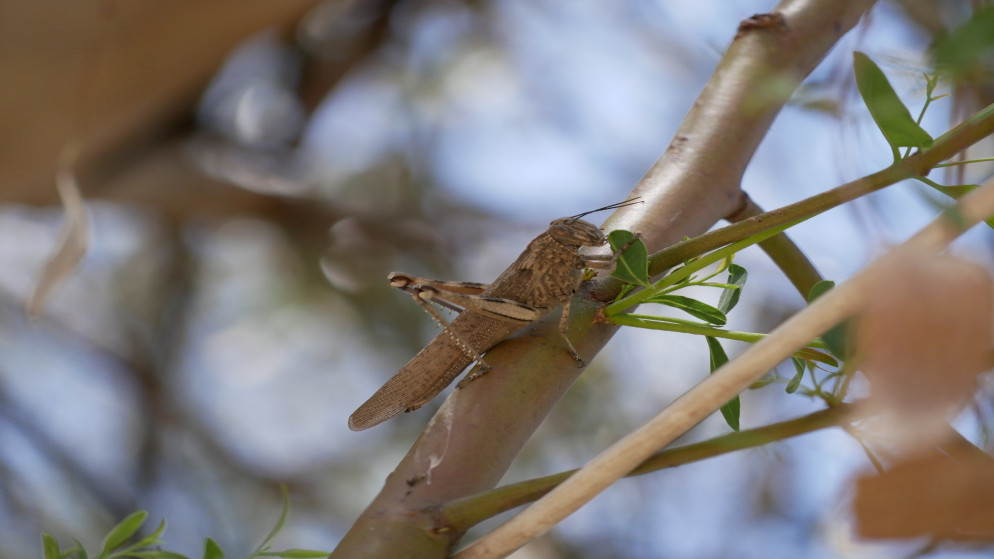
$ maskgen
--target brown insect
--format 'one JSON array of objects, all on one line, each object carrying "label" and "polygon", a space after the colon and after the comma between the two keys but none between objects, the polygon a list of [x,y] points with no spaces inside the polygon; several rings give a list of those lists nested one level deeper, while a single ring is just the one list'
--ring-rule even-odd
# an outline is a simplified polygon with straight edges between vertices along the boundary
[{"label": "brown insect", "polygon": [[[349,417],[349,427],[353,430],[364,430],[389,419],[403,411],[413,411],[431,400],[457,377],[472,362],[478,362],[481,368],[461,382],[467,382],[485,373],[489,368],[481,355],[521,327],[545,317],[557,305],[562,305],[559,329],[567,350],[581,367],[584,363],[566,335],[571,299],[581,280],[585,267],[608,268],[617,260],[615,255],[580,255],[579,248],[603,246],[608,240],[598,227],[579,218],[594,212],[631,205],[637,198],[551,222],[549,228],[529,243],[521,255],[491,284],[431,280],[395,272],[387,276],[391,286],[405,291],[444,327],[440,333]],[[433,306],[432,302],[461,313],[449,324]]]}]

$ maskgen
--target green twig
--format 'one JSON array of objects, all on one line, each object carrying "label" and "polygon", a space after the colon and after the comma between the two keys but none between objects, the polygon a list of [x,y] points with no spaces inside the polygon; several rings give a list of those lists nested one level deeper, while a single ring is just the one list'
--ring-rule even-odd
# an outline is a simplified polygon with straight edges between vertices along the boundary
[{"label": "green twig", "polygon": [[[798,418],[765,426],[760,428],[742,431],[681,447],[659,451],[634,469],[628,476],[640,475],[704,460],[739,450],[756,447],[827,428],[847,425],[863,417],[854,404],[842,404]],[[572,470],[505,486],[490,491],[452,501],[436,510],[441,525],[453,530],[464,531],[477,524],[500,513],[536,500],[561,483],[577,470]]]},{"label": "green twig", "polygon": [[649,277],[658,275],[686,260],[775,227],[809,218],[865,195],[908,178],[923,177],[942,162],[984,138],[994,133],[994,104],[991,104],[934,141],[932,146],[899,161],[880,171],[779,209],[770,211],[673,245],[650,256]]}]

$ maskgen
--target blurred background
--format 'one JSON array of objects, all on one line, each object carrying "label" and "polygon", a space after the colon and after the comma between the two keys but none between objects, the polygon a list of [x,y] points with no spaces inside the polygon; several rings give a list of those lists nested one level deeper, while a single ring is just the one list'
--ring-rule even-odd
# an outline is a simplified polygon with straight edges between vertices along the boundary
[{"label": "blurred background", "polygon": [[[347,416],[438,331],[427,315],[384,281],[393,269],[443,279],[490,282],[551,220],[622,200],[664,149],[744,18],[775,7],[763,0],[571,2],[540,0],[356,0],[74,1],[38,0],[0,5],[0,109],[0,310],[0,558],[40,556],[40,531],[95,549],[110,526],[137,508],[168,520],[167,547],[197,557],[207,535],[235,557],[254,548],[279,516],[279,481],[289,485],[294,513],[275,546],[332,549],[443,400],[371,430],[355,434],[346,427]],[[515,557],[914,557],[924,542],[866,542],[853,537],[849,508],[852,478],[871,469],[858,443],[836,429],[620,483]],[[839,43],[777,120],[745,176],[744,189],[766,210],[798,200],[887,166],[891,153],[854,92],[850,52],[861,49],[882,66],[914,114],[922,107],[930,41],[969,19],[973,1],[882,1],[862,24]],[[619,334],[553,412],[503,481],[511,482],[579,466],[709,373],[706,343],[689,336],[627,330]],[[941,200],[919,185],[906,182],[798,226],[791,235],[827,278],[842,280],[934,217]],[[23,308],[59,238],[63,217],[54,182],[58,153],[73,139],[84,148],[76,170],[91,221],[89,252],[40,317],[29,321]],[[765,332],[804,303],[760,252],[740,257],[751,278],[729,328]],[[953,96],[934,103],[923,123],[934,136],[993,99],[988,65],[974,81],[938,89]],[[774,384],[743,396],[743,429],[797,416],[822,406]],[[986,449],[994,413],[989,390],[956,424],[963,434]],[[960,255],[994,269],[991,231],[977,229],[956,245]],[[683,438],[700,441],[729,431],[716,415]],[[991,548],[940,547],[930,557],[990,557]],[[932,174],[949,185],[985,177],[990,170],[974,165],[967,176]]]}]

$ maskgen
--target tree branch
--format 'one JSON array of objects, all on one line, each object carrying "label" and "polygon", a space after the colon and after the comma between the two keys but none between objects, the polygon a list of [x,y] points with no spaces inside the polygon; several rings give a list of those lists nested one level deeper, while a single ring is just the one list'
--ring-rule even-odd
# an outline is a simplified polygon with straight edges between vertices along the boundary
[{"label": "tree branch", "polygon": [[[844,426],[863,418],[861,410],[851,404],[842,404],[800,417],[754,429],[735,432],[708,440],[680,447],[662,450],[652,455],[624,477],[632,477],[692,463],[719,456],[740,450],[757,447],[827,428]],[[481,522],[503,512],[534,501],[543,496],[574,474],[578,470],[575,469],[504,486],[488,492],[453,501],[441,507],[439,525],[451,526],[453,530],[464,531]]]}]

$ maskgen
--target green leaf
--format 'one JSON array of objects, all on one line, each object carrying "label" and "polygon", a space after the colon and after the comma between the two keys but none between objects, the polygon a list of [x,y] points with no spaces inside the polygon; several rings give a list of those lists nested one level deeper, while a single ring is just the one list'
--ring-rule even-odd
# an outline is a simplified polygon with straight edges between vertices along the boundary
[{"label": "green leaf", "polygon": [[641,239],[636,239],[634,234],[625,230],[613,230],[608,235],[608,240],[613,251],[618,251],[627,244],[631,243],[626,250],[618,255],[614,271],[609,275],[625,282],[645,286],[649,286],[648,269],[648,256],[647,249]]},{"label": "green leaf", "polygon": [[712,306],[692,298],[678,295],[665,294],[661,294],[650,297],[644,301],[648,303],[657,303],[669,306],[683,311],[693,316],[709,323],[721,326],[725,324],[727,320],[724,314],[718,309]]},{"label": "green leaf", "polygon": [[836,282],[829,280],[823,280],[818,282],[810,288],[807,298],[809,304],[825,293],[834,288]]},{"label": "green leaf", "polygon": [[[924,76],[926,80],[926,98],[931,99],[938,99],[931,97],[938,83],[939,79],[938,73],[937,73],[930,76],[926,73]],[[937,98],[945,97],[947,95],[942,95]]]},{"label": "green leaf", "polygon": [[729,265],[729,274],[727,283],[738,287],[737,289],[733,288],[727,288],[721,292],[717,308],[723,313],[727,315],[735,306],[739,300],[741,291],[745,284],[747,279],[747,272],[745,268],[736,264]]},{"label": "green leaf", "polygon": [[792,360],[795,367],[796,374],[790,379],[786,386],[786,393],[793,394],[799,387],[803,379],[806,368],[806,364],[803,360],[796,357],[791,357]]},{"label": "green leaf", "polygon": [[971,75],[979,76],[988,72],[987,65],[994,50],[994,9],[988,7],[976,11],[966,23],[936,41],[932,49],[936,66],[943,73],[958,81]]},{"label": "green leaf", "polygon": [[800,349],[792,355],[798,358],[807,361],[819,362],[832,367],[839,367],[839,361],[827,353],[808,347]]},{"label": "green leaf", "polygon": [[897,155],[897,147],[911,147],[924,148],[930,146],[933,140],[929,134],[919,126],[898,96],[882,71],[870,58],[857,50],[854,54],[854,69],[856,83],[861,96],[875,122]]},{"label": "green leaf", "polygon": [[76,553],[77,556],[76,559],[88,559],[88,555],[80,541],[74,538],[74,542],[75,546],[63,552],[63,557],[69,557],[71,553]]},{"label": "green leaf", "polygon": [[615,300],[619,300],[625,297],[629,293],[637,287],[633,284],[629,283],[624,283],[621,288],[619,293]]},{"label": "green leaf", "polygon": [[754,390],[762,388],[776,381],[777,377],[771,374],[766,374],[756,381],[749,386],[749,390]]},{"label": "green leaf", "polygon": [[324,558],[328,556],[331,552],[318,550],[298,549],[295,548],[282,551],[268,552],[260,555],[262,556],[279,557],[287,559],[315,559]]},{"label": "green leaf", "polygon": [[116,525],[107,535],[104,540],[100,555],[103,556],[108,554],[121,545],[134,535],[141,527],[147,516],[147,511],[136,511],[128,516]]},{"label": "green leaf", "polygon": [[163,518],[158,526],[152,533],[141,541],[147,541],[145,540],[154,541],[160,544],[159,539],[164,533],[166,529],[166,522]]},{"label": "green leaf", "polygon": [[[720,407],[720,411],[726,422],[732,430],[738,431],[740,427],[740,411],[741,405],[739,396],[736,396]],[[705,336],[709,348],[710,358],[710,368],[712,373],[728,361],[728,357],[717,339],[709,336]]]},{"label": "green leaf", "polygon": [[[848,320],[842,322],[825,332],[821,337],[825,345],[832,354],[839,359],[844,361],[848,355],[848,332],[850,323]],[[834,287],[834,282],[826,280],[824,280],[814,285],[809,292],[808,299],[809,304]]]},{"label": "green leaf", "polygon": [[286,485],[281,483],[279,486],[280,488],[282,499],[282,512],[277,522],[271,531],[267,535],[257,549],[263,551],[283,528],[290,512],[290,503],[288,491]]},{"label": "green leaf", "polygon": [[159,538],[165,532],[166,526],[166,521],[163,519],[155,530],[150,534],[142,538],[138,541],[131,545],[126,549],[131,550],[135,549],[148,548],[163,543]]},{"label": "green leaf", "polygon": [[56,538],[47,532],[42,532],[42,539],[43,555],[44,559],[61,559],[61,552]]},{"label": "green leaf", "polygon": [[211,538],[207,537],[204,542],[204,548],[203,559],[221,559],[224,557],[224,553],[220,546]]}]

